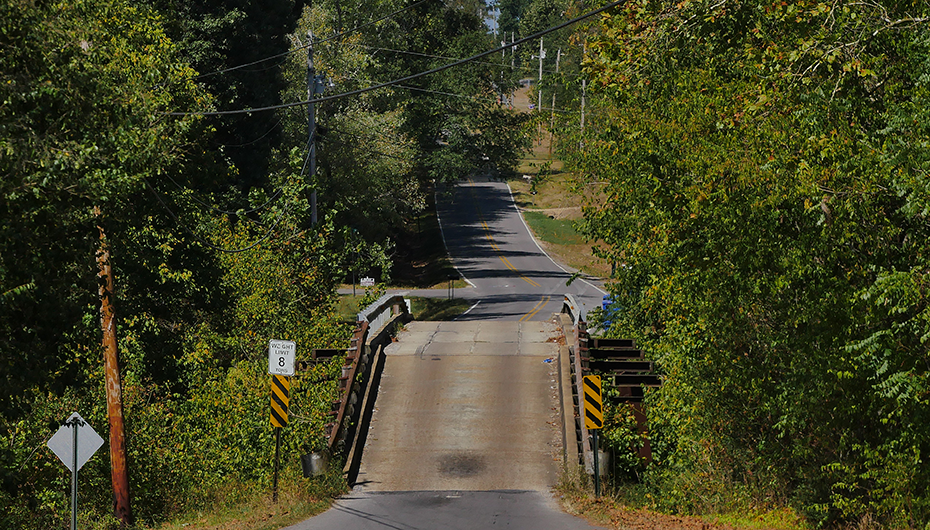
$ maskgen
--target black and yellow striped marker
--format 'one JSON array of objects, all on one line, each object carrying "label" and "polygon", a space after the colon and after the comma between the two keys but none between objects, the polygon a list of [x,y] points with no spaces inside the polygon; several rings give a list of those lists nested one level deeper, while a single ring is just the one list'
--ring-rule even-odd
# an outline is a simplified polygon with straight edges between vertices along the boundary
[{"label": "black and yellow striped marker", "polygon": [[290,384],[287,376],[273,375],[272,380],[271,405],[271,411],[270,418],[272,426],[277,427],[285,427],[288,423],[289,391]]},{"label": "black and yellow striped marker", "polygon": [[589,375],[583,377],[584,403],[584,409],[585,427],[590,430],[599,429],[603,428],[603,415],[602,392],[601,380],[600,376]]}]

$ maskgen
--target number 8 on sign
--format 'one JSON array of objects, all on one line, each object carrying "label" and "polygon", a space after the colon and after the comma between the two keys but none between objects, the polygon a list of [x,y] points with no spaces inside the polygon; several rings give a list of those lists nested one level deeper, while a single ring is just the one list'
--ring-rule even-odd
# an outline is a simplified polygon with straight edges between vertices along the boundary
[{"label": "number 8 on sign", "polygon": [[296,345],[293,341],[279,340],[270,340],[268,353],[269,357],[269,374],[276,375],[293,376],[295,372]]}]

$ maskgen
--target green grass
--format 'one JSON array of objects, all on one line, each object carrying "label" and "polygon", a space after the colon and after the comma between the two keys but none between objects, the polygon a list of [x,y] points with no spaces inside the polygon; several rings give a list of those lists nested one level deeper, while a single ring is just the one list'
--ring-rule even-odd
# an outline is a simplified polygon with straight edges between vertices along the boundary
[{"label": "green grass", "polygon": [[469,301],[462,299],[431,298],[411,297],[411,305],[415,320],[422,321],[442,321],[451,320],[465,312],[472,305]]},{"label": "green grass", "polygon": [[524,217],[537,237],[551,243],[559,245],[577,245],[584,244],[585,240],[575,229],[573,225],[573,221],[569,219],[554,219],[540,212],[528,211],[524,211]]},{"label": "green grass", "polygon": [[364,289],[357,289],[358,295],[340,295],[336,307],[336,313],[339,319],[345,321],[352,321],[356,320],[359,309],[358,305],[363,298],[365,293]]},{"label": "green grass", "polygon": [[164,523],[152,526],[139,521],[128,530],[274,530],[293,525],[319,514],[330,508],[333,499],[348,490],[340,467],[334,467],[326,474],[312,478],[304,478],[292,468],[286,468],[282,472],[277,503],[272,501],[269,489],[256,489],[254,485],[230,484],[226,491],[217,493],[215,501],[200,510],[194,509],[174,516]]}]

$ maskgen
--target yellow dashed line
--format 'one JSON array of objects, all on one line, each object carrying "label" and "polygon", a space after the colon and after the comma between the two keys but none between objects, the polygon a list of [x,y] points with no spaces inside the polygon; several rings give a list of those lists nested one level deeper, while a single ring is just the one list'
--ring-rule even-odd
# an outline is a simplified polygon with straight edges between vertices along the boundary
[{"label": "yellow dashed line", "polygon": [[[500,259],[508,269],[518,274],[519,277],[531,285],[537,287],[541,287],[541,285],[532,279],[524,275],[520,274],[520,272],[509,260],[494,240],[489,226],[483,218],[481,211],[476,204],[476,210],[483,226],[485,230],[485,235],[492,247],[492,248],[496,250]],[[473,197],[475,193],[472,191]]]}]

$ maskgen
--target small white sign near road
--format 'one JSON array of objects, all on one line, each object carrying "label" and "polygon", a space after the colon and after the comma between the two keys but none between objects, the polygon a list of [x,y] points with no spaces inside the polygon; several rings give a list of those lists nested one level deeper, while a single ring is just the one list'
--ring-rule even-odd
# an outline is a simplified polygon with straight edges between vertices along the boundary
[{"label": "small white sign near road", "polygon": [[363,287],[372,287],[376,284],[374,278],[369,277],[365,277],[360,279],[360,285]]},{"label": "small white sign near road", "polygon": [[293,376],[295,372],[296,345],[294,341],[278,340],[269,340],[269,374],[276,375]]},{"label": "small white sign near road", "polygon": [[77,469],[79,470],[102,445],[104,441],[78,413],[74,412],[69,418],[49,440],[46,444],[71,472],[75,472],[74,465],[74,423],[77,422],[77,449]]}]

